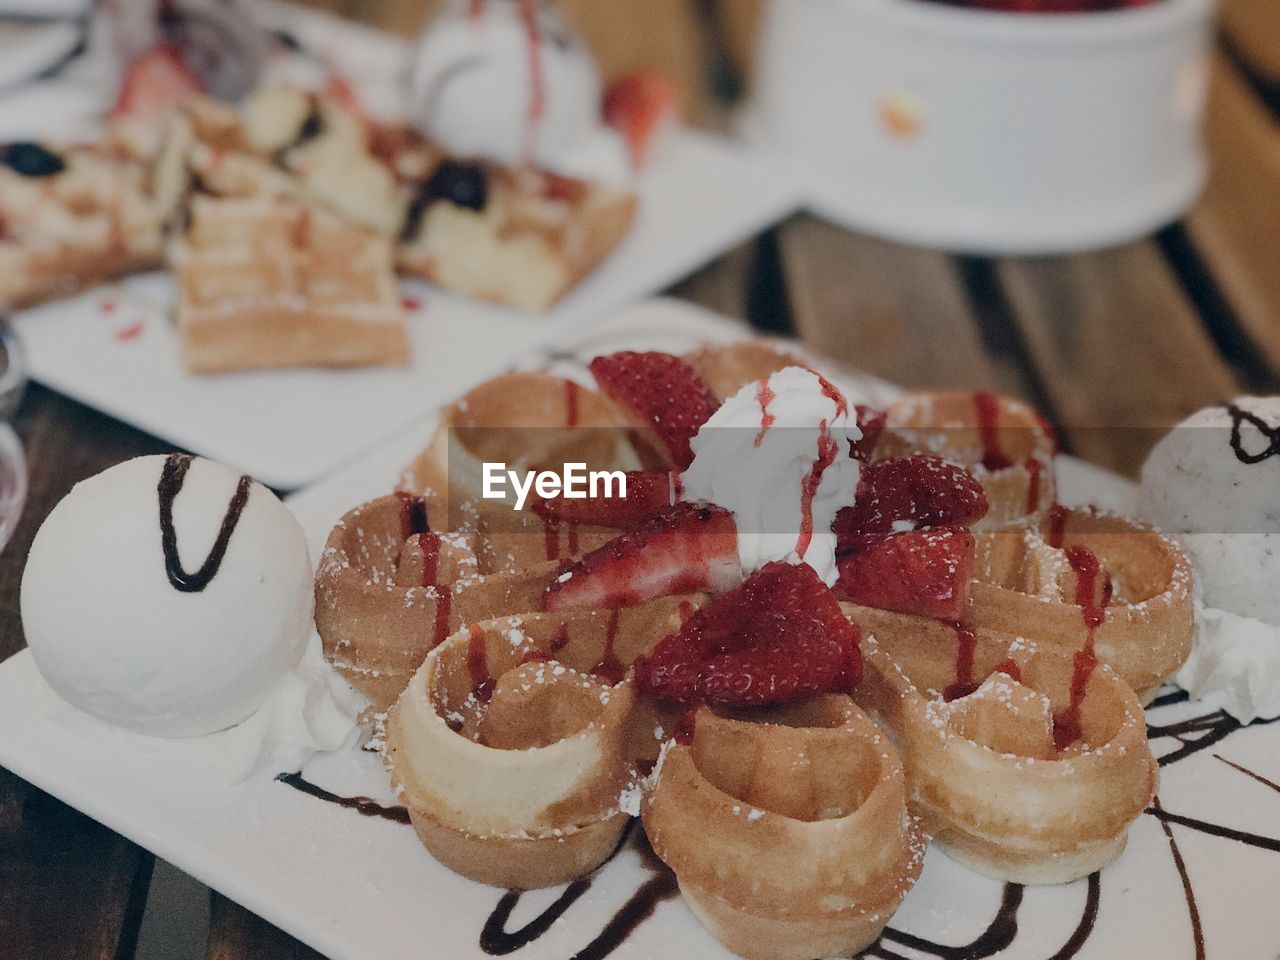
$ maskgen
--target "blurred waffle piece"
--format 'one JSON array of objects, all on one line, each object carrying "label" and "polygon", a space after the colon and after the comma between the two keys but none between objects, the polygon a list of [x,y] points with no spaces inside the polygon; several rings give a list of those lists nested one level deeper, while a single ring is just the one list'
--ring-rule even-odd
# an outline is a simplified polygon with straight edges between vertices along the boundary
[{"label": "blurred waffle piece", "polygon": [[404,312],[392,268],[392,252],[386,240],[308,207],[272,198],[222,199],[195,197],[190,206],[190,224],[174,259],[179,290],[178,321],[185,363],[191,372],[210,373],[241,369],[304,366],[341,367],[408,363],[409,345]]},{"label": "blurred waffle piece", "polygon": [[346,223],[372,230],[396,245],[397,266],[451,292],[531,310],[546,310],[604,260],[627,234],[634,219],[636,198],[627,190],[539,171],[451,157],[406,127],[379,123],[357,113],[351,104],[330,96],[281,87],[258,90],[238,111],[205,97],[193,98],[170,121],[160,149],[161,158],[185,157],[191,185],[222,197],[270,196],[297,198],[323,208]]},{"label": "blurred waffle piece", "polygon": [[21,307],[72,294],[129,273],[153,269],[161,265],[163,228],[167,211],[152,196],[146,168],[128,157],[105,149],[17,143],[0,147],[0,306]]},{"label": "blurred waffle piece", "polygon": [[418,835],[429,851],[450,868],[474,880],[502,887],[526,889],[562,884],[591,872],[615,851],[630,816],[620,805],[639,780],[638,764],[653,763],[659,748],[653,708],[639,703],[628,666],[667,632],[677,627],[690,598],[668,598],[626,611],[597,611],[566,615],[535,613],[471,624],[432,652],[392,710],[386,724],[387,761]]}]

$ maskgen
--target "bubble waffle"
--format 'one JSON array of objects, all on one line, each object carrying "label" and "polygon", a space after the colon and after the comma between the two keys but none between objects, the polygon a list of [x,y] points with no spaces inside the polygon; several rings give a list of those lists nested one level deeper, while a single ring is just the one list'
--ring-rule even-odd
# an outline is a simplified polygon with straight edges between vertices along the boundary
[{"label": "bubble waffle", "polygon": [[530,614],[470,624],[431,653],[392,709],[386,723],[386,751],[389,768],[418,835],[429,851],[452,869],[482,883],[526,889],[563,883],[590,872],[615,851],[630,815],[620,809],[620,799],[637,780],[637,762],[656,758],[655,711],[638,703],[633,683],[626,672],[632,661],[678,624],[691,598],[668,598],[624,611],[594,611],[568,615]]},{"label": "bubble waffle", "polygon": [[129,273],[156,268],[161,263],[164,212],[150,192],[146,167],[125,157],[86,147],[61,149],[29,144],[16,144],[0,149],[0,306],[21,307],[54,297],[65,296]]},{"label": "bubble waffle", "polygon": [[347,513],[332,531],[321,556],[316,579],[316,622],[328,659],[355,686],[370,698],[377,710],[384,710],[395,700],[430,652],[463,624],[540,609],[544,593],[564,567],[560,559],[596,547],[614,533],[589,527],[548,533],[535,516],[523,515],[534,528],[491,530],[480,516],[469,532],[436,534],[428,532],[428,507],[425,499],[408,495],[393,495],[373,501]]},{"label": "bubble waffle", "polygon": [[907,813],[905,780],[898,753],[877,727],[847,696],[827,695],[794,705],[727,718],[701,707],[681,739],[666,750],[643,808],[643,823],[654,850],[675,872],[687,904],[727,948],[749,960],[805,960],[817,956],[850,956],[873,943],[921,871],[925,841],[918,823]]},{"label": "bubble waffle", "polygon": [[915,394],[888,407],[886,430],[876,456],[890,457],[921,453],[939,455],[965,466],[984,487],[990,510],[978,527],[993,528],[1031,516],[1043,516],[1056,499],[1053,464],[1057,446],[1050,428],[1034,409],[1013,399],[980,391],[976,392],[928,392]]},{"label": "bubble waffle", "polygon": [[[976,580],[971,584],[966,624],[1008,635],[1034,638],[1041,646],[1052,646],[1069,653],[1091,649],[1147,702],[1188,657],[1194,632],[1191,567],[1182,552],[1167,538],[1131,521],[1090,511],[1054,508],[1044,528],[1033,525],[977,536]],[[1108,601],[1097,608],[1097,623],[1091,622],[1094,592],[1105,588]],[[1097,558],[1096,570],[1088,557]]]},{"label": "bubble waffle", "polygon": [[1083,675],[1074,658],[1002,635],[849,606],[846,613],[868,633],[863,648],[867,672],[854,698],[891,733],[902,752],[912,808],[924,818],[926,829],[949,854],[982,874],[1023,883],[1060,883],[1083,877],[1112,861],[1125,847],[1128,827],[1147,806],[1155,791],[1157,768],[1146,741],[1145,717],[1136,696],[1113,670],[1103,665]]},{"label": "bubble waffle", "polygon": [[178,323],[186,366],[194,372],[206,373],[249,368],[303,366],[351,366],[406,363],[410,352],[405,316],[392,268],[390,245],[376,235],[345,225],[327,214],[278,199],[216,199],[197,196],[190,207],[191,221],[181,248],[174,257],[179,290]]},{"label": "bubble waffle", "polygon": [[429,445],[406,471],[401,484],[404,489],[429,494],[437,515],[458,519],[449,506],[480,503],[484,461],[502,461],[509,469],[558,468],[565,462],[583,462],[591,469],[637,469],[641,464],[622,420],[600,394],[573,381],[541,373],[509,373],[483,383],[441,411],[439,425]]}]

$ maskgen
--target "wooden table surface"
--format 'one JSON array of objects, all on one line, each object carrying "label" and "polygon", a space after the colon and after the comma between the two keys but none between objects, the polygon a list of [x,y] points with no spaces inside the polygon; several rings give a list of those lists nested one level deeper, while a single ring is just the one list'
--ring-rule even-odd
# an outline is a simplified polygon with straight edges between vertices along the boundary
[{"label": "wooden table surface", "polygon": [[[1198,408],[1244,391],[1276,392],[1280,377],[1280,20],[1273,0],[1224,0],[1222,52],[1214,62],[1208,131],[1213,167],[1207,192],[1186,219],[1151,238],[1103,252],[1063,257],[978,259],[910,248],[843,231],[805,215],[793,218],[677,285],[671,292],[772,331],[792,331],[812,346],[907,387],[990,387],[1032,400],[1059,426],[1069,451],[1129,474],[1140,465],[1152,432],[1113,429],[1166,427]],[[153,864],[152,856],[0,769],[0,955],[9,960],[124,960],[132,955]],[[32,494],[12,543],[0,556],[0,661],[23,648],[17,595],[24,559],[38,525],[73,483],[123,459],[169,449],[158,440],[39,387],[31,389],[16,419],[30,460]],[[215,894],[207,956],[213,960],[290,960],[318,955]],[[711,46],[720,60],[743,65],[754,0],[722,0],[715,21],[725,41]],[[710,72],[684,39],[643,60],[669,64],[686,80]],[[424,5],[416,2],[385,4],[386,23],[406,31],[417,25]],[[616,0],[569,4],[605,22],[642,6]],[[705,3],[660,1],[672,15],[706,26]],[[359,0],[315,0],[318,4],[359,14],[376,8]]]}]

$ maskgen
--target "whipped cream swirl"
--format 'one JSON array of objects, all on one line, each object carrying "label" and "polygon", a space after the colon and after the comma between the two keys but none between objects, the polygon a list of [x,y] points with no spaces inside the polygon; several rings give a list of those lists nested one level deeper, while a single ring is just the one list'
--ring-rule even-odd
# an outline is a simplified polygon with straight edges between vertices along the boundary
[{"label": "whipped cream swirl", "polygon": [[862,438],[846,399],[811,370],[791,366],[762,381],[747,385],[722,405],[692,440],[694,460],[682,478],[685,500],[710,502],[732,512],[737,523],[739,555],[744,572],[748,574],[773,561],[808,564],[829,587],[836,582],[835,536],[830,529],[838,511],[854,502],[861,468],[850,452],[850,444]]}]

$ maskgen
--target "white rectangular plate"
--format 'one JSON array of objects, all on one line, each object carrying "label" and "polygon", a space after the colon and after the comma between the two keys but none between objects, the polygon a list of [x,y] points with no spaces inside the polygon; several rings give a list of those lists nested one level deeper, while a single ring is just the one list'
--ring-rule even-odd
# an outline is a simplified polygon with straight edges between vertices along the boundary
[{"label": "white rectangular plate", "polygon": [[[158,741],[108,728],[60,701],[46,686],[25,651],[0,666],[0,763],[163,857],[336,960],[461,960],[484,957],[480,934],[503,894],[452,875],[421,849],[410,828],[322,802],[266,778],[233,784],[216,772],[217,739]],[[1280,877],[1280,786],[1280,758],[1280,725],[1239,729],[1203,704],[1171,703],[1150,710],[1156,755],[1184,754],[1164,767],[1159,802],[1176,820],[1167,826],[1148,814],[1135,823],[1127,852],[1095,880],[1055,887],[1024,889],[981,878],[931,850],[922,878],[871,955],[885,960],[1000,957],[1006,960],[1114,960],[1138,956],[1177,960],[1260,960],[1280,953],[1280,913],[1273,908]],[[598,872],[588,889],[544,935],[511,955],[519,960],[564,960],[589,947],[652,872],[631,846]],[[291,500],[314,545],[345,510],[392,487],[400,467],[424,443],[432,428],[426,419],[383,449]],[[675,350],[742,335],[742,327],[697,309],[659,300],[630,309],[571,355],[633,347]],[[670,957],[725,960],[728,956],[678,899],[663,902],[611,954],[618,960]],[[374,756],[356,750],[312,763],[305,774],[336,793],[388,800],[387,780]],[[1133,493],[1127,482],[1063,457],[1059,472],[1064,501],[1124,508]],[[562,895],[554,889],[521,896],[506,926],[521,928]],[[880,382],[831,372],[856,399],[882,400],[889,391]],[[1199,918],[1200,949],[1191,917]]]}]

